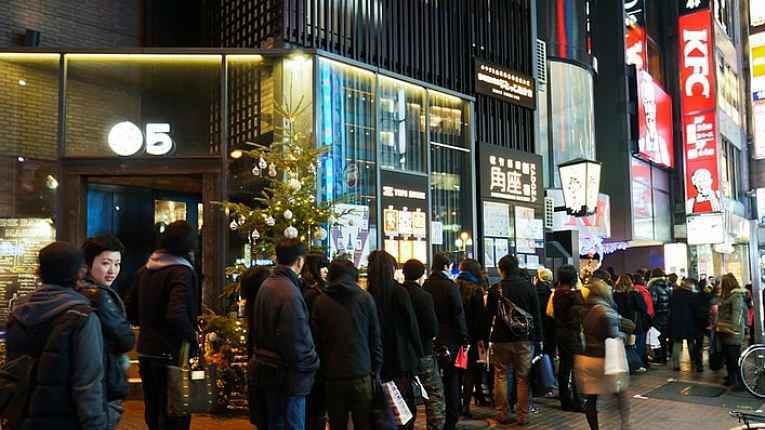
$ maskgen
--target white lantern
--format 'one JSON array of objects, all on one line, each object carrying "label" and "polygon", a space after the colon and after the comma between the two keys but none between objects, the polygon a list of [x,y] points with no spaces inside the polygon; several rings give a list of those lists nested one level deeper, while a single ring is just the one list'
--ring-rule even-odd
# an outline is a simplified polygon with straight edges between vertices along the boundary
[{"label": "white lantern", "polygon": [[568,214],[579,217],[593,214],[596,210],[597,206],[600,184],[601,163],[596,161],[579,158],[559,164],[559,172],[566,210]]}]

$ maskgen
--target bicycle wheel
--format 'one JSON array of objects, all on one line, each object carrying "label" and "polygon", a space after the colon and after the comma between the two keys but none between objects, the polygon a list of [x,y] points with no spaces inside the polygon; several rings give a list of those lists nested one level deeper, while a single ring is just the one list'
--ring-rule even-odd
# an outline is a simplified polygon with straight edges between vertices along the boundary
[{"label": "bicycle wheel", "polygon": [[739,361],[741,379],[746,389],[753,395],[760,398],[765,398],[765,345],[753,345],[743,352]]}]

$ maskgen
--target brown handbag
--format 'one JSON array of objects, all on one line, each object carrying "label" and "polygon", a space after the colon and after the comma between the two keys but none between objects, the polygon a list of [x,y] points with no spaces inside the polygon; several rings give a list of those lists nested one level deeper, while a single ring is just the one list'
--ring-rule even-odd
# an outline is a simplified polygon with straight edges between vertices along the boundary
[{"label": "brown handbag", "polygon": [[178,366],[167,366],[167,416],[185,416],[195,413],[206,413],[210,411],[213,401],[212,386],[209,372],[205,369],[203,355],[200,351],[200,370],[192,370],[189,366],[189,354],[190,346],[189,342],[184,341],[181,347]]}]

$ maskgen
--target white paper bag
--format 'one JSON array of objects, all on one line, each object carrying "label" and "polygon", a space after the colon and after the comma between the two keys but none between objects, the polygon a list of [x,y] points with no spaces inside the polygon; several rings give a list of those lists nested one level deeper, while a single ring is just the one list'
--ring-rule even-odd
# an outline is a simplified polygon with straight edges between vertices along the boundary
[{"label": "white paper bag", "polygon": [[655,327],[651,327],[647,333],[647,337],[646,342],[651,349],[655,349],[661,347],[660,340],[660,333]]},{"label": "white paper bag", "polygon": [[421,395],[423,399],[428,400],[430,399],[429,395],[426,389],[422,383],[418,375],[415,378],[415,382],[418,386],[420,390]]},{"label": "white paper bag", "polygon": [[626,352],[622,338],[607,338],[605,341],[605,356],[604,375],[614,375],[629,373],[629,367],[627,359]]},{"label": "white paper bag", "polygon": [[413,417],[413,415],[396,385],[393,381],[390,381],[382,384],[383,393],[384,393],[386,401],[391,411],[395,423],[400,426],[406,425]]}]

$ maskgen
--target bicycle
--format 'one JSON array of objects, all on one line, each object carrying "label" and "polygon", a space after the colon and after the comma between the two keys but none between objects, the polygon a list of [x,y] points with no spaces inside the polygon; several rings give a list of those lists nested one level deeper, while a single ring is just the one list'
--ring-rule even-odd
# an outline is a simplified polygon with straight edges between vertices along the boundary
[{"label": "bicycle", "polygon": [[740,356],[738,362],[740,370],[741,381],[748,392],[754,396],[760,398],[765,398],[765,344],[754,344],[747,348]]},{"label": "bicycle", "polygon": [[765,428],[765,415],[761,414],[750,412],[732,410],[728,412],[731,416],[737,418],[739,423],[743,424],[742,426],[736,427],[730,430],[737,430],[760,429]]}]

